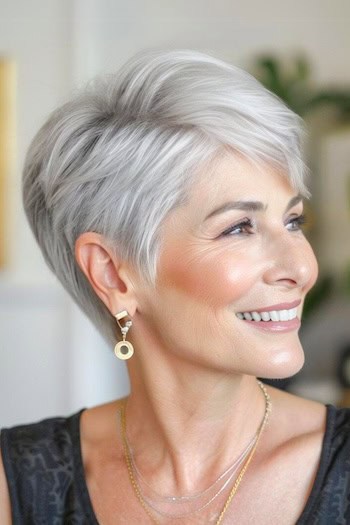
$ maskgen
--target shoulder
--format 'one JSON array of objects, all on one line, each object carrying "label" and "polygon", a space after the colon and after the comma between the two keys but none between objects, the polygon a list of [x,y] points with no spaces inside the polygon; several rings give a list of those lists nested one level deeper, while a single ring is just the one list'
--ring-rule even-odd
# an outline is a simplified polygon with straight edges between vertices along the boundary
[{"label": "shoulder", "polygon": [[[272,401],[272,410],[270,426],[271,430],[270,437],[272,436],[271,445],[271,450],[280,450],[284,455],[287,450],[301,452],[305,458],[308,452],[322,463],[327,456],[329,463],[332,455],[339,457],[349,455],[350,462],[350,408],[338,408],[332,405],[327,405],[307,399],[269,387]],[[333,469],[338,462],[332,464]],[[341,460],[338,467],[342,466]],[[343,468],[348,468],[346,463]]]},{"label": "shoulder", "polygon": [[331,405],[327,405],[327,420],[326,431],[324,435],[322,451],[316,479],[306,508],[300,524],[317,523],[321,525],[326,525],[329,523],[350,523],[350,508],[348,504],[350,497],[350,408],[337,408]]},{"label": "shoulder", "polygon": [[336,470],[340,476],[341,472],[345,476],[350,487],[350,408],[337,408],[328,404],[327,409],[328,414],[327,419],[327,427],[324,440],[324,444],[328,452],[328,463],[332,463],[332,470]]},{"label": "shoulder", "polygon": [[93,448],[102,443],[111,439],[111,435],[114,443],[116,436],[117,426],[116,424],[120,408],[125,398],[116,400],[84,410],[81,417],[81,438],[82,446],[86,447],[89,445]]},{"label": "shoulder", "polygon": [[338,408],[332,405],[327,405],[329,414],[329,423],[332,427],[333,435],[336,440],[340,438],[341,436],[350,438],[350,433],[349,435],[350,427],[350,408]]},{"label": "shoulder", "polygon": [[282,445],[278,447],[284,460],[290,456],[292,460],[289,465],[290,470],[298,461],[305,465],[304,477],[309,476],[309,488],[307,503],[297,525],[307,525],[315,523],[322,525],[330,523],[350,523],[350,507],[347,503],[350,499],[350,408],[338,408],[332,405],[325,405],[283,392],[277,392],[273,389],[269,389],[276,408],[275,419],[271,418],[272,427],[276,430],[272,434],[278,437]]},{"label": "shoulder", "polygon": [[80,416],[84,409],[68,417],[56,417],[48,418],[27,424],[18,425],[7,428],[1,428],[1,435],[19,436],[25,438],[39,439],[48,432],[51,435],[55,435],[56,433],[68,428],[72,420]]},{"label": "shoulder", "polygon": [[80,412],[67,418],[61,417],[51,418],[35,423],[6,428],[1,430],[1,450],[3,465],[3,476],[7,485],[10,498],[13,521],[20,523],[24,516],[29,517],[35,506],[38,502],[47,499],[48,494],[55,492],[55,500],[61,487],[69,487],[72,480],[73,470],[73,461],[75,440],[79,439],[79,426]]},{"label": "shoulder", "polygon": [[1,442],[5,471],[9,458],[12,468],[28,468],[40,456],[41,460],[39,464],[44,468],[46,463],[51,460],[56,455],[61,459],[70,454],[72,443],[75,437],[75,432],[78,431],[78,424],[81,411],[69,417],[57,417],[43,420],[35,423],[16,426],[9,428],[2,429],[1,434]]},{"label": "shoulder", "polygon": [[327,442],[333,448],[349,446],[350,440],[350,408],[338,408],[330,404],[326,405],[315,401],[303,398],[287,392],[281,391],[272,387],[268,387],[272,399],[273,407],[273,414],[272,419],[276,425],[276,433],[280,432],[281,436],[291,439],[309,439],[313,438],[318,439],[321,437],[323,442]]},{"label": "shoulder", "polygon": [[288,392],[283,391],[273,387],[267,387],[269,393],[272,401],[272,410],[271,419],[272,435],[276,436],[275,445],[302,441],[317,440],[321,442],[326,431],[327,421],[327,408],[324,404],[311,400],[303,398]]},{"label": "shoulder", "polygon": [[108,465],[123,458],[123,450],[119,435],[119,419],[118,415],[123,400],[119,400],[90,408],[84,411],[81,418],[81,443],[82,459],[85,471],[88,474],[95,471],[97,466],[102,469],[103,464]]}]

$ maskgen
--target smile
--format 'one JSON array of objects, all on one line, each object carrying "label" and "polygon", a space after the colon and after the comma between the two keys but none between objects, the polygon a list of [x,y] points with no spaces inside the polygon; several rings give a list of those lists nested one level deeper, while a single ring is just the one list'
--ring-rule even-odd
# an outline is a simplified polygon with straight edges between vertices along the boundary
[{"label": "smile", "polygon": [[250,321],[260,322],[261,321],[265,322],[288,321],[295,319],[297,316],[297,307],[286,310],[287,309],[281,310],[276,310],[265,312],[255,312],[257,311],[249,312],[237,313],[236,316],[240,319]]}]

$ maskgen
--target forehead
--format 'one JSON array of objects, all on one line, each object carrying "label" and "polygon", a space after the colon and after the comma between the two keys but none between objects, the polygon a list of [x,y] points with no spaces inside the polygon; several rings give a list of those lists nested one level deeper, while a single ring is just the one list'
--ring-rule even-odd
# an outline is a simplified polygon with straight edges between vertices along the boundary
[{"label": "forehead", "polygon": [[207,169],[201,170],[190,189],[187,204],[187,211],[199,218],[207,215],[210,210],[230,200],[248,200],[261,201],[267,205],[275,203],[285,207],[285,201],[296,193],[286,175],[272,166],[265,164],[258,165],[238,155],[227,154],[215,160]]}]

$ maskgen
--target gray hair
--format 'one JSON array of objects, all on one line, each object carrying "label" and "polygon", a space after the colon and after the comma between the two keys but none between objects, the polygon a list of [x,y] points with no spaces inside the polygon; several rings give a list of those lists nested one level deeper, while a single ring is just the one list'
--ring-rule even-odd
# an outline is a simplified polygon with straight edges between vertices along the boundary
[{"label": "gray hair", "polygon": [[160,228],[166,216],[184,201],[196,174],[226,147],[261,165],[266,162],[283,171],[297,190],[305,196],[309,196],[304,180],[306,171],[301,152],[302,120],[246,71],[196,51],[178,50],[174,51],[150,51],[139,54],[126,63],[117,74],[98,79],[53,113],[35,137],[27,154],[23,177],[23,195],[25,212],[46,262],[76,302],[111,344],[116,340],[115,319],[95,293],[77,263],[74,254],[75,241],[82,232],[91,231],[100,233],[121,258],[131,262],[150,284],[155,284],[160,241]]}]

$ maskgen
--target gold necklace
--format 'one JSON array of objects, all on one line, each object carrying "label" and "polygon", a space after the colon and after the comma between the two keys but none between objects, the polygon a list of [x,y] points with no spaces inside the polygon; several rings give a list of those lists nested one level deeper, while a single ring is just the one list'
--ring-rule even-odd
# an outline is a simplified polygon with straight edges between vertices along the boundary
[{"label": "gold necklace", "polygon": [[[228,508],[231,503],[233,498],[237,491],[247,469],[254,455],[261,436],[267,423],[272,406],[269,394],[268,394],[264,385],[259,380],[258,383],[265,397],[265,410],[264,417],[258,431],[256,440],[243,466],[238,475],[232,488],[220,513],[216,522],[216,525],[220,525]],[[126,416],[125,411],[126,401],[124,401],[121,406],[120,413],[123,448],[130,482],[137,497],[141,505],[154,524],[159,524],[159,521],[155,518],[143,497],[138,484],[133,474],[132,462],[126,434]]]},{"label": "gold necklace", "polygon": [[[253,441],[242,456],[233,470],[232,469],[227,479],[223,482],[221,487],[217,490],[213,496],[209,497],[208,501],[200,503],[199,507],[185,512],[174,514],[158,509],[153,502],[146,498],[141,488],[140,479],[137,479],[137,474],[130,449],[128,445],[128,452],[130,456],[133,475],[135,481],[138,486],[141,495],[144,501],[150,509],[152,509],[159,515],[173,519],[179,519],[186,518],[194,514],[197,514],[208,506],[222,493],[232,485],[232,479],[235,475],[240,465],[244,462],[256,440],[256,435]],[[184,504],[183,500],[168,496],[165,498],[168,503],[173,503],[176,507],[180,503]],[[208,491],[214,487],[217,481],[217,479],[212,486],[200,493],[195,495],[194,500],[196,500],[200,497],[207,495]],[[191,501],[190,497],[185,498],[185,502]]]},{"label": "gold necklace", "polygon": [[[240,465],[242,464],[252,448],[257,438],[258,430],[246,447],[228,468],[209,486],[197,493],[189,495],[174,496],[166,495],[165,496],[158,493],[144,478],[137,466],[133,455],[132,448],[129,443],[127,436],[125,436],[128,453],[131,461],[132,469],[135,479],[138,483],[141,491],[141,484],[143,484],[160,500],[164,503],[180,504],[184,502],[191,502],[200,499],[207,494],[212,492],[213,488],[221,482],[225,486],[220,488],[210,501],[216,498],[217,495],[223,491],[226,486],[230,483],[232,478]],[[149,501],[144,497],[151,508],[152,506]],[[199,509],[192,513],[199,512]],[[207,507],[208,503],[205,504]]]}]

